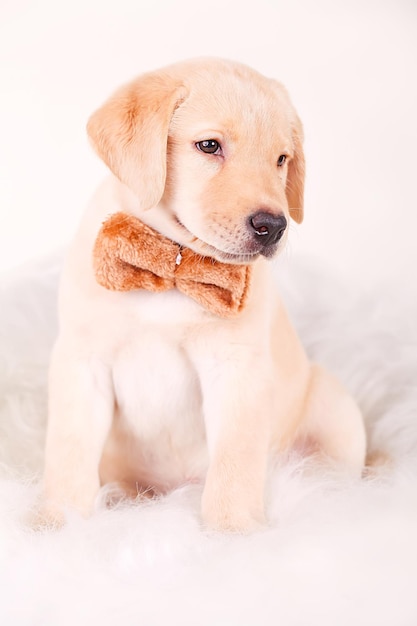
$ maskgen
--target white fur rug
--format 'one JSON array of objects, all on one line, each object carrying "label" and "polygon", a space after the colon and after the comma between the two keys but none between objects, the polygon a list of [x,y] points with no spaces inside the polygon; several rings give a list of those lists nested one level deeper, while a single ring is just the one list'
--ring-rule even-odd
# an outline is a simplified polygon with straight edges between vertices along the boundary
[{"label": "white fur rug", "polygon": [[271,469],[268,490],[269,528],[249,536],[217,536],[201,531],[199,516],[200,487],[194,485],[179,490],[158,501],[106,510],[99,502],[95,516],[86,522],[73,514],[60,532],[33,533],[22,523],[35,497],[42,460],[46,399],[46,376],[48,355],[56,330],[56,286],[61,260],[59,256],[3,276],[0,286],[0,625],[79,626],[86,625],[299,626],[416,626],[417,620],[417,290],[373,286],[368,293],[357,294],[354,285],[341,285],[327,272],[311,267],[311,260],[278,265],[279,282],[297,326],[312,357],[332,367],[355,394],[366,415],[371,448],[389,452],[393,463],[366,480],[354,481],[296,457],[278,459]]}]

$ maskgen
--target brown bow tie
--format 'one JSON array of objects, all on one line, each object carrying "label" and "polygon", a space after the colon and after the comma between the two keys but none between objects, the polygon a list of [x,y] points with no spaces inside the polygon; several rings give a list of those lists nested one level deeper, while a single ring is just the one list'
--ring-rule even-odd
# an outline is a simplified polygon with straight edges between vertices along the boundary
[{"label": "brown bow tie", "polygon": [[137,217],[119,212],[113,215],[103,223],[94,245],[93,260],[96,279],[99,284],[110,290],[125,291],[144,289],[155,292],[159,292],[175,288],[192,298],[215,315],[226,318],[235,317],[244,307],[249,289],[251,272],[251,266],[221,263],[212,258],[199,255],[163,236],[143,223]]}]

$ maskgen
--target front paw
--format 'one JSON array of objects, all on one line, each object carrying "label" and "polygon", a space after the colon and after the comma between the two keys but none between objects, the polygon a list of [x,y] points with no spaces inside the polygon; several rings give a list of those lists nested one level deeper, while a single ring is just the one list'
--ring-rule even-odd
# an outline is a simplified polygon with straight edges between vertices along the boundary
[{"label": "front paw", "polygon": [[64,513],[61,509],[51,506],[46,503],[41,501],[36,504],[25,520],[25,524],[35,531],[54,530],[58,530],[64,526],[65,522],[65,517]]},{"label": "front paw", "polygon": [[266,523],[265,515],[261,506],[251,507],[246,502],[234,502],[225,498],[209,498],[207,494],[203,494],[202,505],[202,517],[204,524],[208,529],[221,532],[241,534],[247,534],[263,528]]},{"label": "front paw", "polygon": [[41,492],[38,499],[26,520],[29,526],[35,530],[57,530],[64,526],[66,522],[66,513],[72,512],[86,519],[90,517],[93,511],[93,501],[91,497],[82,497],[85,495],[79,492],[76,497],[69,498],[69,497],[64,498],[47,492]]}]

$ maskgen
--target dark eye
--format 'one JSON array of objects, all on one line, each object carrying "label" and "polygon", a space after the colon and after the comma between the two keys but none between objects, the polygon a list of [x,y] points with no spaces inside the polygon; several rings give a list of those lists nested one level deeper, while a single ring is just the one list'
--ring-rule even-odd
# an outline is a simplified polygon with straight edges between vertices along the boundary
[{"label": "dark eye", "polygon": [[218,141],[210,139],[211,140],[207,140],[201,141],[196,143],[196,147],[201,151],[208,154],[214,154],[220,152],[221,148],[220,144]]},{"label": "dark eye", "polygon": [[286,161],[287,157],[287,156],[283,154],[281,155],[280,155],[278,159],[277,164],[279,167],[283,166]]}]

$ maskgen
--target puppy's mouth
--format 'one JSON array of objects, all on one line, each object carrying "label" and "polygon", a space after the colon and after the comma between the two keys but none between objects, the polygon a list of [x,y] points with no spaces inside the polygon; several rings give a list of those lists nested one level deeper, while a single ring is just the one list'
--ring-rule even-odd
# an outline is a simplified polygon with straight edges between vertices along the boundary
[{"label": "puppy's mouth", "polygon": [[239,264],[247,264],[252,262],[258,258],[259,254],[258,252],[250,253],[235,254],[226,252],[199,240],[208,250],[208,253],[204,256],[209,256],[226,263]]},{"label": "puppy's mouth", "polygon": [[177,216],[174,216],[175,222],[188,237],[186,238],[191,238],[188,243],[188,246],[196,252],[205,256],[211,257],[221,262],[235,264],[247,264],[256,260],[260,255],[260,251],[252,251],[236,254],[218,248],[208,243],[194,235],[178,218]]}]

